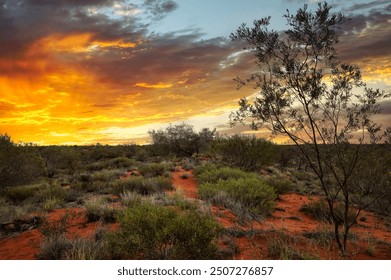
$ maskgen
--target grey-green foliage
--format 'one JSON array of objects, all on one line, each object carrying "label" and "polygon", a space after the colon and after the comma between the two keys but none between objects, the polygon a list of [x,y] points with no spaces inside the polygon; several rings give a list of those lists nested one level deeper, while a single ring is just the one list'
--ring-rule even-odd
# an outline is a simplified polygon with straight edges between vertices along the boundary
[{"label": "grey-green foliage", "polygon": [[138,169],[141,174],[145,177],[151,177],[162,176],[168,169],[168,165],[161,163],[148,163],[146,164],[140,165]]},{"label": "grey-green foliage", "polygon": [[201,198],[226,207],[235,212],[235,214],[256,217],[270,213],[273,209],[275,204],[274,201],[277,196],[274,188],[269,185],[260,177],[254,173],[247,172],[237,169],[226,167],[221,167],[209,166],[208,168],[202,167],[196,169],[197,179],[199,182],[199,194]]},{"label": "grey-green foliage", "polygon": [[202,129],[199,133],[194,131],[193,126],[186,123],[182,123],[177,125],[170,125],[164,129],[152,130],[148,132],[152,140],[154,146],[157,153],[162,154],[167,154],[172,153],[181,156],[186,156],[190,157],[194,154],[198,154],[202,151],[206,150],[207,148],[213,140],[216,134],[216,130],[211,130],[207,128]]},{"label": "grey-green foliage", "polygon": [[211,259],[217,257],[217,249],[216,240],[220,228],[218,224],[211,216],[188,210],[181,213],[174,209],[150,203],[144,201],[133,205],[119,214],[117,218],[121,226],[119,231],[112,233],[109,239],[109,244],[114,258],[123,259]]},{"label": "grey-green foliage", "polygon": [[276,149],[274,143],[262,138],[258,138],[254,136],[235,135],[230,137],[217,140],[214,144],[214,149],[223,159],[226,162],[233,166],[249,171],[255,171],[264,166],[273,163],[276,157]]},{"label": "grey-green foliage", "polygon": [[111,183],[112,192],[118,195],[125,192],[129,191],[131,192],[135,192],[142,195],[148,195],[161,192],[172,189],[172,186],[170,178],[164,177],[160,177],[144,178],[140,176],[131,177],[124,179],[118,180]]},{"label": "grey-green foliage", "polygon": [[[380,112],[380,102],[389,97],[389,93],[368,87],[362,79],[360,68],[340,61],[337,57],[336,47],[339,40],[339,28],[349,20],[341,13],[332,13],[330,4],[319,2],[316,11],[311,11],[306,4],[293,15],[288,11],[283,15],[287,24],[287,29],[284,34],[268,28],[270,21],[270,16],[254,21],[252,28],[243,24],[231,35],[231,39],[244,42],[246,46],[254,55],[259,71],[246,79],[237,78],[239,87],[250,84],[258,89],[258,95],[250,101],[244,98],[239,101],[239,109],[231,115],[231,123],[249,123],[253,129],[268,128],[274,134],[282,134],[295,144],[309,167],[316,174],[326,200],[334,225],[335,238],[341,254],[348,254],[347,239],[350,228],[355,225],[355,220],[348,219],[353,203],[357,207],[356,216],[364,209],[375,202],[379,198],[366,190],[363,177],[358,184],[357,180],[363,173],[357,172],[367,152],[363,147],[365,143],[375,144],[381,142],[381,133],[389,134],[391,130],[384,130],[374,116]],[[336,206],[342,202],[344,211],[343,226],[340,226]],[[366,169],[361,171],[369,175]],[[382,184],[376,186],[381,188]]]},{"label": "grey-green foliage", "polygon": [[8,186],[15,186],[34,182],[40,179],[46,173],[43,159],[39,156],[30,144],[14,144],[11,139],[7,134],[0,134],[0,188]]}]

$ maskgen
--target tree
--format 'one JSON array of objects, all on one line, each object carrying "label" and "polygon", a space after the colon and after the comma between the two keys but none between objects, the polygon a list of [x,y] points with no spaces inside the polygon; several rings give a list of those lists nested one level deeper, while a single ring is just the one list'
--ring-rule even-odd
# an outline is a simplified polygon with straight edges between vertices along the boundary
[{"label": "tree", "polygon": [[254,171],[258,170],[262,167],[273,162],[276,155],[276,149],[274,143],[262,138],[258,138],[253,135],[252,136],[238,135],[233,135],[233,136],[221,138],[215,142],[215,148],[218,154],[221,155],[224,161],[232,165],[248,171]]},{"label": "tree", "polygon": [[[363,167],[364,154],[370,151],[362,148],[366,142],[377,143],[380,139],[381,126],[372,120],[372,116],[380,112],[379,101],[388,96],[385,92],[367,87],[362,80],[359,67],[339,62],[335,48],[338,41],[338,29],[348,20],[342,13],[330,13],[331,7],[326,3],[319,3],[316,12],[309,11],[307,5],[299,9],[295,15],[288,11],[284,16],[290,29],[282,33],[268,29],[270,17],[254,21],[254,26],[250,28],[243,24],[231,36],[232,40],[245,42],[246,46],[255,56],[259,72],[244,80],[236,78],[239,87],[253,83],[259,90],[257,97],[251,102],[244,98],[239,101],[239,109],[230,116],[233,125],[238,122],[249,123],[254,130],[266,125],[272,133],[285,135],[296,145],[318,178],[326,199],[330,213],[333,219],[335,238],[341,253],[347,254],[347,239],[350,228],[354,225],[360,212],[382,196],[390,189],[389,182],[384,181],[380,184],[356,184],[364,174],[358,174],[357,170],[367,172]],[[344,209],[342,217],[338,215],[336,209],[342,207]]]},{"label": "tree", "polygon": [[160,147],[160,148],[177,155],[184,155],[190,157],[194,154],[198,155],[202,149],[205,149],[210,143],[213,139],[216,134],[216,130],[211,130],[208,128],[204,128],[198,133],[195,132],[192,126],[183,122],[183,123],[176,125],[170,124],[167,128],[163,129],[156,130],[152,130],[148,132],[152,140],[153,144]]},{"label": "tree", "polygon": [[41,157],[37,154],[36,149],[32,144],[15,144],[9,135],[0,133],[0,188],[10,187],[34,182],[41,178],[45,173],[44,163]]}]

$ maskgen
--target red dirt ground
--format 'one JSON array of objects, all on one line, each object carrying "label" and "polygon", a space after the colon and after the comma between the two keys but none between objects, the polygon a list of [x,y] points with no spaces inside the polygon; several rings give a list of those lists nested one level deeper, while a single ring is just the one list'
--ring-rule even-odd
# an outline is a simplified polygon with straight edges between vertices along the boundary
[{"label": "red dirt ground", "polygon": [[[44,239],[44,237],[38,229],[32,229],[15,236],[9,236],[0,241],[0,260],[29,260],[36,259],[36,256]],[[67,221],[67,237],[72,239],[82,237],[88,238],[93,236],[96,230],[100,226],[99,222],[88,223],[85,214],[85,210],[81,208],[69,208],[65,209],[57,209],[47,214],[47,221],[51,224],[59,222],[63,216],[68,215],[69,217]],[[118,224],[111,224],[109,227],[114,229],[118,227]]]},{"label": "red dirt ground", "polygon": [[[300,211],[301,206],[311,201],[308,196],[294,193],[279,196],[277,201],[276,210],[262,221],[258,222],[253,222],[244,226],[239,223],[236,216],[229,210],[216,206],[212,206],[212,212],[217,218],[223,227],[243,232],[254,233],[239,237],[232,237],[238,249],[233,259],[263,259],[272,258],[269,254],[269,246],[279,240],[289,245],[292,250],[310,255],[322,259],[339,259],[338,251],[333,241],[328,244],[321,244],[303,236],[304,233],[316,232],[326,229],[331,230],[330,225],[315,220],[310,216]],[[366,218],[365,221],[360,221],[353,227],[352,232],[358,237],[356,241],[350,242],[349,247],[353,254],[348,259],[391,259],[391,232],[380,218],[370,212],[364,212],[360,215]],[[8,236],[0,240],[0,260],[24,260],[35,259],[44,238],[40,231],[36,229],[32,229],[13,236]],[[92,223],[87,223],[83,208],[71,208],[55,210],[47,214],[47,221],[53,223],[58,222],[64,214],[69,213],[67,236],[71,238],[82,237],[90,237],[100,225],[98,222]],[[192,171],[186,171],[182,170],[172,173],[172,180],[174,188],[182,192],[184,196],[193,199],[198,199],[197,190],[197,184]],[[109,226],[114,229],[118,227],[118,223]],[[181,177],[185,173],[189,176],[186,180]],[[372,254],[367,252],[371,245],[373,250]],[[369,238],[375,239],[375,246],[371,242]],[[321,199],[318,197],[311,197],[311,200]]]},{"label": "red dirt ground", "polygon": [[[261,259],[270,258],[268,255],[268,245],[277,239],[282,240],[291,246],[293,250],[310,254],[318,258],[325,259],[339,259],[338,251],[334,241],[329,244],[320,246],[302,235],[306,233],[328,230],[332,229],[330,225],[318,221],[309,215],[299,210],[303,205],[321,198],[316,196],[308,196],[295,193],[281,195],[277,201],[276,210],[269,216],[260,222],[256,222],[243,226],[237,221],[237,217],[230,211],[224,208],[217,206],[212,206],[212,212],[217,218],[223,227],[245,231],[254,230],[255,234],[249,237],[243,237],[235,238],[235,242],[239,249],[239,253],[234,256],[235,259]],[[353,227],[351,231],[359,237],[357,241],[350,242],[349,247],[352,252],[349,259],[391,259],[391,231],[385,226],[384,222],[373,213],[369,212],[363,211],[361,216],[366,218],[365,222],[359,221],[357,225]],[[173,185],[178,189],[182,190],[185,196],[195,199],[197,198],[197,185],[192,172],[180,170],[180,171],[173,173]],[[377,241],[372,255],[366,252],[371,238]],[[182,179],[180,176],[184,173],[189,173],[189,179]]]}]

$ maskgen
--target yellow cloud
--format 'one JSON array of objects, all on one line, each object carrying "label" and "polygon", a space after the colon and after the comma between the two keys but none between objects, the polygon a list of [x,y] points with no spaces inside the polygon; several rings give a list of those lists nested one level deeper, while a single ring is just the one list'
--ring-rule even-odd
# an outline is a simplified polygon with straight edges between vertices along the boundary
[{"label": "yellow cloud", "polygon": [[95,51],[100,48],[114,47],[123,48],[133,48],[138,44],[133,42],[126,42],[122,40],[108,40],[104,41],[100,40],[94,40],[94,33],[82,33],[78,34],[73,34],[69,35],[55,34],[48,36],[34,43],[30,48],[28,54],[32,55],[39,53],[49,53],[47,54],[56,53],[86,53]]},{"label": "yellow cloud", "polygon": [[139,83],[136,83],[136,86],[145,88],[154,89],[163,89],[170,88],[174,85],[172,84],[159,83],[157,84]]}]

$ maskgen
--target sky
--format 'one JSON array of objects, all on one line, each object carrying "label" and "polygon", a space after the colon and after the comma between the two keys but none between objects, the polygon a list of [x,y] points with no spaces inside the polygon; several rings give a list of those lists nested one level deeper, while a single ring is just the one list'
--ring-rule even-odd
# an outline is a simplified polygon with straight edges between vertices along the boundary
[{"label": "sky", "polygon": [[[216,128],[222,133],[252,133],[244,126],[228,127],[229,113],[235,110],[239,99],[256,93],[253,88],[236,89],[235,76],[244,77],[254,69],[254,60],[237,45],[229,40],[229,35],[243,22],[251,24],[253,20],[271,16],[271,27],[282,32],[286,27],[282,14],[288,9],[292,12],[306,4],[314,11],[318,1],[292,0],[89,0],[0,0],[0,133],[10,135],[14,142],[31,142],[40,145],[67,145],[145,143],[149,142],[147,131],[184,121],[194,126],[196,131],[203,127]],[[369,86],[391,92],[391,3],[385,0],[373,1],[346,0],[342,1],[329,1],[335,12],[342,12],[351,19],[345,26],[338,47],[339,57],[345,62],[358,64],[363,72],[363,77]],[[383,111],[376,119],[386,126],[391,124],[391,100],[382,103]]]}]

